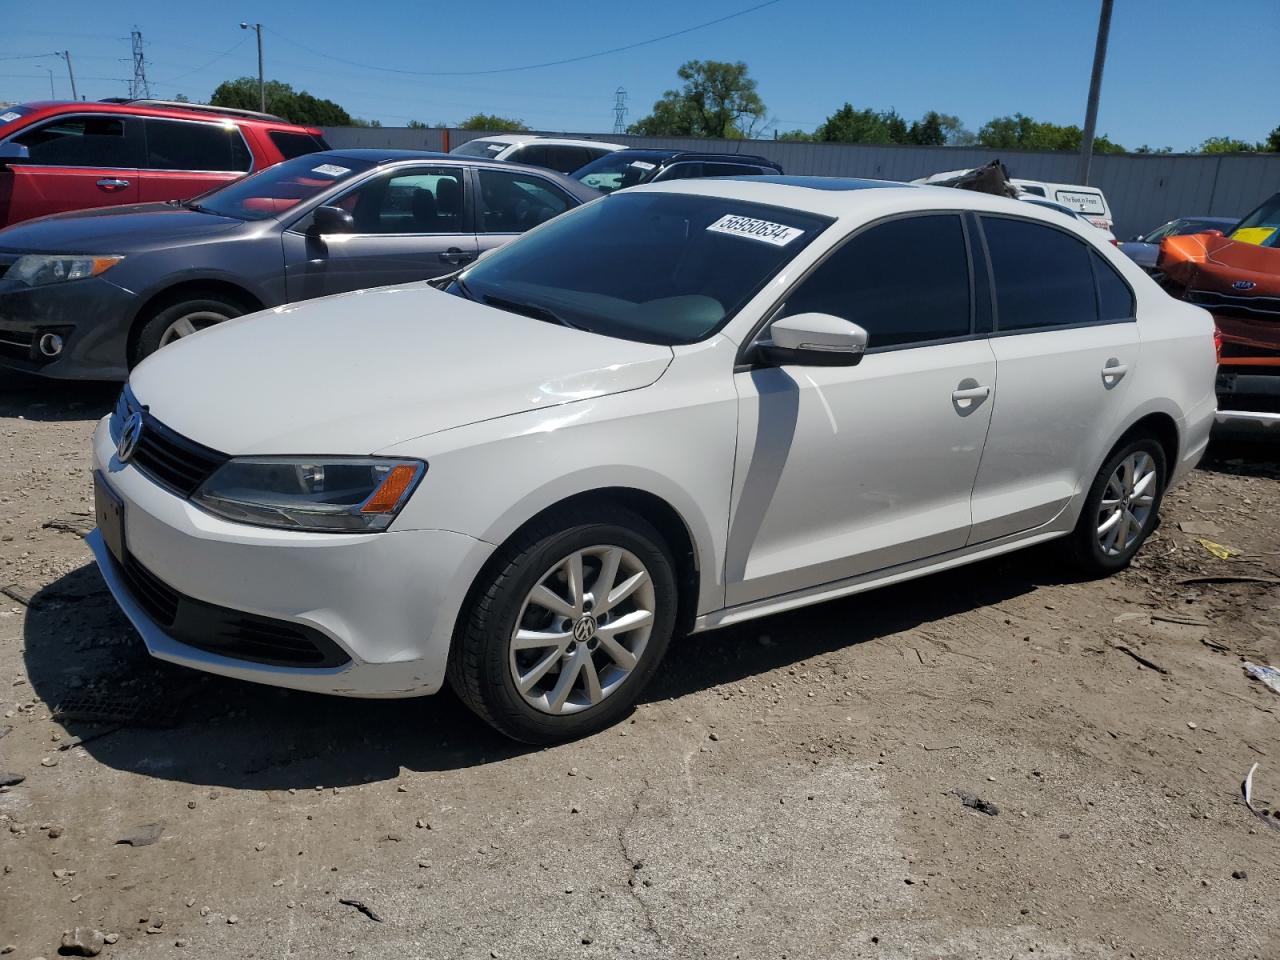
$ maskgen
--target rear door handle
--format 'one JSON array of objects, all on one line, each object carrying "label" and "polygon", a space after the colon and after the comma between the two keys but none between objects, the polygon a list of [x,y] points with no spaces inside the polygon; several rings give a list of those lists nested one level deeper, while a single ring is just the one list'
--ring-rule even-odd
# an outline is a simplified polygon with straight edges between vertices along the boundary
[{"label": "rear door handle", "polygon": [[1102,375],[1104,382],[1108,385],[1113,385],[1118,382],[1124,377],[1128,370],[1127,364],[1121,363],[1115,358],[1110,358],[1106,362],[1102,371]]},{"label": "rear door handle", "polygon": [[438,255],[440,261],[445,263],[458,265],[467,263],[474,259],[472,255],[465,253],[461,248],[451,247]]},{"label": "rear door handle", "polygon": [[109,190],[123,189],[130,185],[130,181],[126,179],[114,178],[104,178],[97,181],[97,185],[102,188]]},{"label": "rear door handle", "polygon": [[990,393],[990,386],[979,386],[976,387],[960,389],[954,390],[952,396],[954,401],[958,402],[971,401],[985,399]]}]

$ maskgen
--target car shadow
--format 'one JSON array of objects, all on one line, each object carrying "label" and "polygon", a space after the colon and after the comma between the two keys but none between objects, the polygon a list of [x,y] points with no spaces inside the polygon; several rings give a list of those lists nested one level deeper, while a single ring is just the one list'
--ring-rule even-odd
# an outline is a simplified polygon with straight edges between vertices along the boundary
[{"label": "car shadow", "polygon": [[11,417],[43,422],[96,420],[112,410],[122,387],[119,383],[100,381],[67,381],[46,379],[14,371],[5,371],[0,378],[0,418]]},{"label": "car shadow", "polygon": [[[70,736],[99,762],[118,770],[195,785],[260,790],[349,786],[397,779],[402,768],[420,772],[453,770],[499,761],[536,749],[508,741],[476,718],[447,690],[436,696],[409,700],[360,700],[291,691],[213,676],[155,660],[112,600],[95,566],[87,565],[60,578],[33,596],[25,622],[25,658],[31,687],[56,715],[61,707],[134,714],[123,721],[61,720]],[[1013,560],[1002,558],[854,597],[676,641],[643,700],[667,700],[765,673],[783,666],[1024,593],[1045,582],[1062,582],[1056,568],[1033,550]]]},{"label": "car shadow", "polygon": [[1205,455],[1197,467],[1202,470],[1218,473],[1275,479],[1280,479],[1280,429],[1272,428],[1265,432],[1254,429],[1216,427]]}]

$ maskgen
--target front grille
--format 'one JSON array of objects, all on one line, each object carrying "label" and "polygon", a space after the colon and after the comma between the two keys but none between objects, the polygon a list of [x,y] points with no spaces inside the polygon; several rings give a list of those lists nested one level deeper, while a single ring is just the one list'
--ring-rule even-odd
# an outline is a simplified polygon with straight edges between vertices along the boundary
[{"label": "front grille", "polygon": [[1280,318],[1280,297],[1256,296],[1238,296],[1205,290],[1187,290],[1184,299],[1217,313],[1247,318],[1270,317]]},{"label": "front grille", "polygon": [[166,486],[185,497],[191,496],[210,475],[230,459],[227,455],[202,445],[166,427],[137,402],[126,388],[116,409],[120,424],[114,425],[112,435],[118,438],[120,425],[135,412],[142,412],[143,427],[130,462],[154,480]]},{"label": "front grille", "polygon": [[189,646],[225,657],[270,665],[321,668],[335,667],[349,662],[350,657],[332,640],[314,628],[219,606],[185,596],[166,584],[127,552],[121,567],[129,592],[149,616],[174,639]]},{"label": "front grille", "polygon": [[0,354],[28,361],[32,356],[34,340],[34,334],[30,332],[0,329]]}]

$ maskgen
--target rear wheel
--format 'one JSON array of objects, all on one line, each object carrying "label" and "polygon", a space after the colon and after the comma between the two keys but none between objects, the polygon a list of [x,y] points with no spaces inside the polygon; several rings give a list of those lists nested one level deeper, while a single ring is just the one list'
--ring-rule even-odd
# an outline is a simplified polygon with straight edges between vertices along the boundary
[{"label": "rear wheel", "polygon": [[506,735],[530,743],[549,743],[585,736],[613,723],[629,712],[660,661],[674,628],[677,597],[672,561],[662,536],[641,517],[623,510],[605,510],[589,521],[563,514],[548,518],[507,545],[476,588],[455,638],[449,666],[450,684],[473,710]]},{"label": "rear wheel", "polygon": [[1118,447],[1103,465],[1094,479],[1076,527],[1069,540],[1071,559],[1086,574],[1104,576],[1127,567],[1155,526],[1167,479],[1167,470],[1163,447],[1152,437],[1136,437]]},{"label": "rear wheel", "polygon": [[131,360],[131,367],[163,347],[214,325],[244,314],[247,310],[243,305],[223,295],[195,296],[174,302],[157,310],[145,321],[138,334]]}]

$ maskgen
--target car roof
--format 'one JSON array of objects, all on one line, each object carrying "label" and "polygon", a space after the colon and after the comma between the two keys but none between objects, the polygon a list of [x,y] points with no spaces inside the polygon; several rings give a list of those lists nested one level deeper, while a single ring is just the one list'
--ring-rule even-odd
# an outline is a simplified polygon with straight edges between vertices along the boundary
[{"label": "car roof", "polygon": [[111,98],[96,101],[60,100],[31,101],[17,105],[31,112],[23,116],[25,120],[37,119],[40,114],[52,116],[68,113],[134,114],[169,119],[190,119],[253,124],[318,134],[322,131],[318,126],[294,123],[270,114],[211,106],[206,104],[165,101]]},{"label": "car roof", "polygon": [[623,145],[597,140],[576,138],[561,138],[529,133],[517,133],[513,134],[497,134],[490,136],[482,136],[474,139],[486,143],[499,143],[513,145],[536,141],[550,145],[571,146],[590,146],[611,148],[617,150],[623,149]]},{"label": "car roof", "polygon": [[376,164],[380,164],[406,160],[420,160],[427,159],[461,163],[472,162],[483,158],[468,157],[433,151],[404,149],[354,148],[337,148],[322,152],[327,156],[340,157],[356,160],[362,160]]},{"label": "car roof", "polygon": [[1043,221],[1063,229],[1074,227],[1076,233],[1098,247],[1106,236],[1086,220],[1065,221],[1057,212],[1023,201],[980,192],[949,187],[925,186],[889,181],[797,176],[753,176],[661,181],[638,185],[612,194],[610,198],[645,192],[680,193],[716,197],[774,206],[830,217],[864,220],[902,212],[949,210],[968,210],[996,213]]}]

